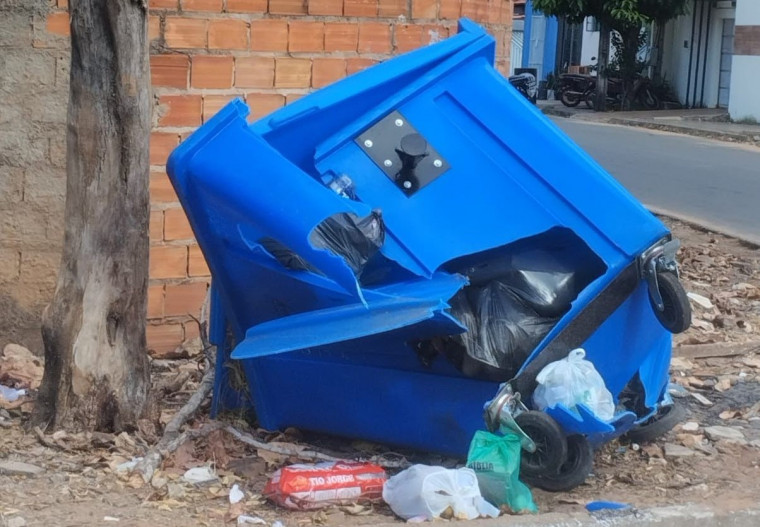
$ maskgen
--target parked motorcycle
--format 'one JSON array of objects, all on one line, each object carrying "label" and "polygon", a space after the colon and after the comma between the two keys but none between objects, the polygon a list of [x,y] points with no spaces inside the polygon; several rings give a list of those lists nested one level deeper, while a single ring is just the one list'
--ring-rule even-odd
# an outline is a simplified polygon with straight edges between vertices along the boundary
[{"label": "parked motorcycle", "polygon": [[[660,108],[661,104],[658,96],[654,91],[651,81],[648,77],[639,76],[634,83],[631,96],[634,104],[648,110],[656,110]],[[614,108],[621,108],[623,104],[624,91],[622,79],[613,77],[608,78],[607,97],[607,104]],[[584,97],[585,103],[589,109],[593,109],[596,96],[596,82],[593,87]]]},{"label": "parked motorcycle", "polygon": [[558,90],[561,102],[568,107],[576,107],[580,102],[584,100],[589,90],[594,90],[596,85],[596,77],[584,74],[574,74],[567,73],[559,75],[558,82]]},{"label": "parked motorcycle", "polygon": [[509,83],[514,87],[527,99],[534,104],[536,103],[537,95],[537,84],[536,77],[530,73],[526,72],[511,76],[508,79]]}]

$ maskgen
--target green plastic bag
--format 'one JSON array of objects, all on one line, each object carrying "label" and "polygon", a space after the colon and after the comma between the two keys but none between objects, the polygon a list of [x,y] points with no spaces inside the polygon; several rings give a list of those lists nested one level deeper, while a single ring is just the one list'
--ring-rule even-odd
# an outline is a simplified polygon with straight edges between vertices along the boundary
[{"label": "green plastic bag", "polygon": [[476,472],[481,493],[484,498],[494,506],[499,507],[505,505],[514,513],[534,513],[538,510],[533,500],[530,489],[519,480],[519,472],[521,451],[520,438],[515,434],[507,431],[505,435],[497,435],[484,431],[477,431],[474,436],[470,446],[467,461],[467,466]]}]

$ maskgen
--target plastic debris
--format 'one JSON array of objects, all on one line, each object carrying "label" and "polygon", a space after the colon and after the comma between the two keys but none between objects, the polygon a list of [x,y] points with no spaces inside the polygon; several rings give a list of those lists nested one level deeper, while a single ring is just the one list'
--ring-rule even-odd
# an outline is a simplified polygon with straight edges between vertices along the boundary
[{"label": "plastic debris", "polygon": [[243,515],[237,516],[237,525],[267,525],[267,522],[263,519],[259,517],[255,516]]},{"label": "plastic debris", "polygon": [[5,386],[0,383],[0,398],[4,399],[8,402],[14,402],[28,393],[25,389],[17,389]]},{"label": "plastic debris", "polygon": [[586,509],[591,512],[603,510],[623,510],[630,509],[631,505],[624,503],[609,501],[594,501],[590,502],[586,505]]},{"label": "plastic debris", "polygon": [[217,480],[217,476],[209,466],[203,466],[201,467],[195,467],[188,470],[184,473],[183,478],[184,481],[191,484],[200,484]]},{"label": "plastic debris", "polygon": [[543,410],[561,404],[573,410],[578,404],[583,404],[600,419],[607,421],[611,420],[614,415],[615,407],[611,393],[606,387],[602,378],[592,363],[585,359],[585,351],[579,348],[570,352],[567,358],[549,364],[543,368],[536,378],[538,385],[534,393],[534,401],[539,409]]},{"label": "plastic debris", "polygon": [[135,457],[130,460],[120,464],[115,467],[115,471],[118,473],[122,473],[131,472],[136,466],[144,458],[140,457]]},{"label": "plastic debris", "polygon": [[688,298],[697,304],[706,309],[710,309],[714,308],[714,304],[707,298],[701,295],[692,292],[688,292],[687,295]]},{"label": "plastic debris", "polygon": [[482,516],[495,518],[499,516],[499,510],[484,499],[481,494],[476,473],[470,468],[451,469],[417,464],[390,478],[383,489],[383,498],[396,515],[406,520],[422,518],[431,519],[438,518],[449,508],[454,518],[471,520]]},{"label": "plastic debris", "polygon": [[244,498],[244,494],[237,484],[234,484],[230,491],[229,496],[229,500],[231,504],[235,504],[239,502]]},{"label": "plastic debris", "polygon": [[519,473],[521,454],[521,440],[516,434],[509,432],[502,436],[483,431],[477,431],[471,443],[467,459],[467,466],[475,471],[482,496],[491,504],[497,507],[507,506],[513,513],[534,513],[538,510],[532,498],[530,489],[519,480]]},{"label": "plastic debris", "polygon": [[297,510],[312,510],[334,505],[348,505],[356,503],[379,501],[382,496],[382,490],[387,478],[385,471],[375,464],[345,461],[314,464],[298,464],[285,467],[275,472],[266,485],[263,494],[276,503],[287,508]]}]

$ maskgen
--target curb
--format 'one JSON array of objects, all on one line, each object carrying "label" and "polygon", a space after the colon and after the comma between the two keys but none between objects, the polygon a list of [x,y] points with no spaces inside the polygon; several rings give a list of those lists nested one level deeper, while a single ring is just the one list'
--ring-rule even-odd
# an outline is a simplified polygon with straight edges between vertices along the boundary
[{"label": "curb", "polygon": [[[511,527],[596,527],[605,526],[628,527],[695,527],[740,527],[760,524],[760,510],[748,509],[737,511],[716,511],[702,506],[688,505],[647,508],[643,509],[632,509],[624,511],[600,511],[592,514],[583,512],[571,513],[548,513],[531,516],[503,516],[498,518],[477,520],[477,527],[502,527],[507,524]],[[375,527],[398,527],[399,523],[380,523]]]},{"label": "curb", "polygon": [[[760,133],[756,134],[747,134],[709,130],[697,129],[686,126],[682,126],[671,124],[633,119],[622,117],[604,117],[600,119],[592,119],[578,118],[577,120],[582,122],[593,123],[610,124],[651,129],[686,135],[711,139],[726,142],[747,144],[760,147]],[[577,115],[574,111],[560,109],[553,107],[545,107],[539,109],[546,115],[554,116],[573,119]]]}]

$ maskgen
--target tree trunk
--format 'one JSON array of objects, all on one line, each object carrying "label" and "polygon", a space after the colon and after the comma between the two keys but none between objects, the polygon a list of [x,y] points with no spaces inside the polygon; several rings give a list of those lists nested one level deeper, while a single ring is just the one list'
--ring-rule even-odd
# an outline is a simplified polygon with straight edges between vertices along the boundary
[{"label": "tree trunk", "polygon": [[72,428],[117,431],[134,429],[147,408],[150,376],[145,336],[148,271],[149,175],[149,140],[151,117],[146,0],[70,0],[71,32],[71,58],[67,137],[67,184],[64,246],[55,295],[43,314],[42,327],[46,366],[32,422],[44,428]]},{"label": "tree trunk", "polygon": [[638,65],[639,39],[641,32],[641,26],[632,26],[619,31],[622,41],[622,56],[618,59],[621,65],[620,72],[623,89],[622,110],[627,111],[631,110],[636,96],[637,89],[637,78],[639,75]]},{"label": "tree trunk", "polygon": [[609,61],[610,37],[610,28],[605,22],[600,22],[600,34],[597,65],[597,79],[595,103],[594,105],[595,111],[606,111],[607,86],[607,72]]}]

